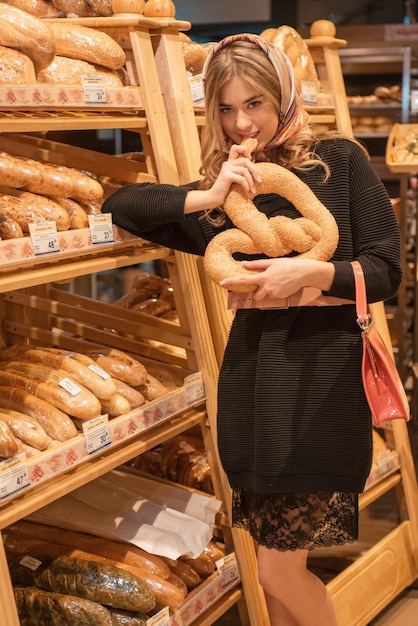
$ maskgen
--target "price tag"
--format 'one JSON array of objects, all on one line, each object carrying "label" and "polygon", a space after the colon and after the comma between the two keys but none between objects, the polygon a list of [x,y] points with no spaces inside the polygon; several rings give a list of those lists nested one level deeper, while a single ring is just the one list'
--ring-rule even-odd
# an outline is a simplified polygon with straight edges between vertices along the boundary
[{"label": "price tag", "polygon": [[89,220],[89,225],[91,236],[92,242],[93,244],[113,242],[114,240],[114,235],[111,217],[111,214],[107,213],[108,214],[97,214],[88,216]]},{"label": "price tag", "polygon": [[84,95],[84,99],[86,104],[107,104],[107,99],[105,85],[104,74],[87,74],[81,76],[81,82],[83,87]]},{"label": "price tag", "polygon": [[58,384],[67,391],[73,396],[77,396],[82,390],[73,380],[65,377],[66,378],[61,379]]},{"label": "price tag", "polygon": [[41,222],[29,224],[29,232],[32,242],[34,253],[36,255],[42,255],[60,251],[60,249],[55,221],[48,221],[46,222]]},{"label": "price tag", "polygon": [[303,103],[306,105],[310,105],[315,106],[318,104],[317,85],[314,81],[301,81],[301,88]]},{"label": "price tag", "polygon": [[192,405],[201,400],[205,398],[205,393],[202,375],[200,372],[197,372],[185,377],[184,381],[186,400],[188,406]]},{"label": "price tag", "polygon": [[197,75],[192,75],[188,77],[189,84],[191,92],[193,103],[196,105],[203,105],[204,101],[204,94],[202,76],[201,74]]},{"label": "price tag", "polygon": [[5,460],[0,463],[0,500],[7,497],[30,486],[30,482],[29,473],[27,465],[25,453],[21,453],[14,458]]},{"label": "price tag", "polygon": [[110,378],[110,373],[109,375],[106,371],[94,364],[91,364],[87,367],[103,379],[106,380]]},{"label": "price tag", "polygon": [[152,617],[146,620],[146,626],[170,626],[170,621],[169,608],[165,607]]},{"label": "price tag", "polygon": [[240,575],[239,568],[235,553],[231,553],[215,562],[220,576],[221,584],[222,589],[226,589],[240,581]]},{"label": "price tag", "polygon": [[107,447],[112,443],[109,429],[108,416],[101,416],[83,423],[82,426],[86,442],[87,450],[88,454],[92,454]]}]

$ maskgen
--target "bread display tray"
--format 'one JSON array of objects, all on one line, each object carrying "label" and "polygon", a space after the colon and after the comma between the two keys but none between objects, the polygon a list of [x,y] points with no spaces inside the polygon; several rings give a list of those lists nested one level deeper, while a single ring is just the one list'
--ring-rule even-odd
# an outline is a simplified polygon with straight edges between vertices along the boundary
[{"label": "bread display tray", "polygon": [[418,172],[418,124],[404,124],[396,123],[393,126],[387,141],[385,158],[386,164],[389,170],[394,173],[413,173]]},{"label": "bread display tray", "polygon": [[43,83],[33,85],[0,86],[0,110],[26,110],[30,109],[53,110],[61,109],[104,110],[125,110],[140,109],[144,107],[140,88],[136,86],[118,87],[107,87],[103,89],[97,89],[95,94],[90,95],[82,86],[74,85],[54,85]]},{"label": "bread display tray", "polygon": [[215,572],[204,583],[194,590],[188,595],[184,604],[171,616],[167,622],[160,622],[172,626],[188,626],[196,620],[227,592],[237,586],[241,579],[238,571],[236,559],[235,562],[235,567],[232,568],[232,577],[228,580],[228,572],[221,569],[219,573]]},{"label": "bread display tray", "polygon": [[[11,493],[0,499],[0,507],[14,497],[44,482],[68,471],[106,450],[106,452],[131,439],[150,428],[179,414],[185,410],[201,404],[205,398],[200,373],[196,372],[185,377],[184,386],[173,391],[155,401],[151,401],[119,417],[113,418],[108,421],[108,435],[104,446],[89,453],[87,436],[80,434],[68,441],[59,444],[35,456],[27,458],[26,465],[29,478],[29,483],[22,491]],[[2,472],[7,471],[7,465],[13,466],[14,458],[0,463]],[[96,419],[103,421],[102,416]]]},{"label": "bread display tray", "polygon": [[90,229],[75,229],[57,232],[59,251],[39,255],[35,255],[31,237],[25,237],[0,241],[0,273],[18,267],[30,266],[32,268],[36,265],[48,263],[56,263],[65,258],[93,254],[108,250],[124,249],[129,242],[136,246],[146,243],[119,227],[113,225],[114,242],[93,244]]}]

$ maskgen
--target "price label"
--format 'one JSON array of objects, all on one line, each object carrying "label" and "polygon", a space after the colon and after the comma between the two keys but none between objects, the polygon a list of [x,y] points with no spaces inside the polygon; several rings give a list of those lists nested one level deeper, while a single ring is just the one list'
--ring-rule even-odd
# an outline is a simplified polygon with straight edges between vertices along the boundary
[{"label": "price label", "polygon": [[67,391],[73,396],[77,396],[82,390],[74,381],[70,379],[65,377],[65,378],[61,379],[58,384]]},{"label": "price label", "polygon": [[188,406],[189,406],[194,404],[205,398],[205,393],[202,375],[200,372],[197,372],[185,377],[184,381],[186,400]]},{"label": "price label", "polygon": [[106,371],[94,364],[91,364],[87,367],[103,379],[106,380],[110,378],[110,373],[109,375]]},{"label": "price label", "polygon": [[235,584],[240,581],[240,575],[239,568],[235,553],[231,553],[215,562],[220,576],[222,589],[227,589]]},{"label": "price label", "polygon": [[48,221],[46,222],[41,222],[29,224],[29,232],[32,242],[34,253],[36,255],[42,255],[60,251],[60,249],[55,221]]},{"label": "price label", "polygon": [[108,416],[100,416],[92,420],[82,423],[83,432],[86,442],[87,450],[88,454],[92,454],[109,446],[112,442],[110,433]]},{"label": "price label", "polygon": [[0,463],[0,499],[6,498],[30,486],[30,482],[29,473],[27,465],[25,453],[21,453],[14,458],[5,460]]},{"label": "price label", "polygon": [[83,89],[84,95],[84,99],[86,104],[107,104],[107,100],[104,75],[99,73],[97,74],[87,74],[81,76],[81,81]]},{"label": "price label", "polygon": [[301,81],[301,90],[303,102],[305,105],[309,105],[316,106],[318,102],[317,84],[312,81]]},{"label": "price label", "polygon": [[192,98],[194,104],[203,106],[204,100],[204,94],[202,76],[201,74],[197,75],[193,75],[188,77],[189,84],[191,92]]},{"label": "price label", "polygon": [[170,621],[169,608],[165,607],[156,614],[147,620],[146,623],[147,626],[170,626]]},{"label": "price label", "polygon": [[89,215],[89,225],[91,236],[92,242],[93,244],[114,242],[114,235],[111,217],[111,214],[105,214]]}]

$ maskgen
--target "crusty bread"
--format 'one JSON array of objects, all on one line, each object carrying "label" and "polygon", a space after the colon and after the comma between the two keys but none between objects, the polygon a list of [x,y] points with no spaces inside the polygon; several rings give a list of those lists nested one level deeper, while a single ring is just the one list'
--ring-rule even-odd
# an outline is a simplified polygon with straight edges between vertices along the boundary
[{"label": "crusty bread", "polygon": [[101,31],[81,25],[71,24],[67,24],[65,20],[59,20],[48,24],[55,40],[56,50],[57,55],[75,59],[79,59],[114,70],[121,68],[124,64],[126,59],[124,51],[120,45],[111,37],[107,34]]},{"label": "crusty bread", "polygon": [[34,66],[32,60],[25,54],[15,49],[3,46],[0,46],[0,84],[11,84],[15,85],[26,84],[32,84],[36,83],[36,76]]},{"label": "crusty bread", "polygon": [[36,72],[50,64],[56,53],[55,41],[53,36],[47,25],[40,19],[16,7],[0,2],[0,45],[13,48],[27,55],[33,62]]},{"label": "crusty bread", "polygon": [[37,81],[40,83],[47,83],[63,85],[82,85],[82,75],[102,74],[105,86],[110,87],[122,87],[123,83],[120,77],[116,72],[107,68],[101,67],[80,59],[75,59],[58,55],[57,54],[51,63],[37,74]]}]

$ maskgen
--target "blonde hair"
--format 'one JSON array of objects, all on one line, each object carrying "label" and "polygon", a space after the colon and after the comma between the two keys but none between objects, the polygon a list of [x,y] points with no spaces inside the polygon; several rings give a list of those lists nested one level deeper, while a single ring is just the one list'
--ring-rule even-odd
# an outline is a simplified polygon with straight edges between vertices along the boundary
[{"label": "blonde hair", "polygon": [[[228,159],[228,147],[220,119],[219,100],[221,90],[228,81],[237,76],[243,76],[248,83],[267,96],[277,109],[280,110],[281,90],[279,80],[274,67],[264,52],[256,44],[240,40],[229,44],[215,53],[208,66],[205,78],[205,108],[206,122],[201,135],[201,155],[202,163],[200,171],[202,177],[200,189],[209,189],[219,175],[223,162]],[[342,136],[338,133],[320,133],[310,124],[308,124],[283,144],[268,151],[269,160],[289,169],[304,170],[319,166],[324,169],[324,181],[329,175],[329,168],[314,151],[316,144],[326,136]],[[206,212],[206,218],[216,225],[223,225],[225,218],[224,209],[220,208]]]}]

